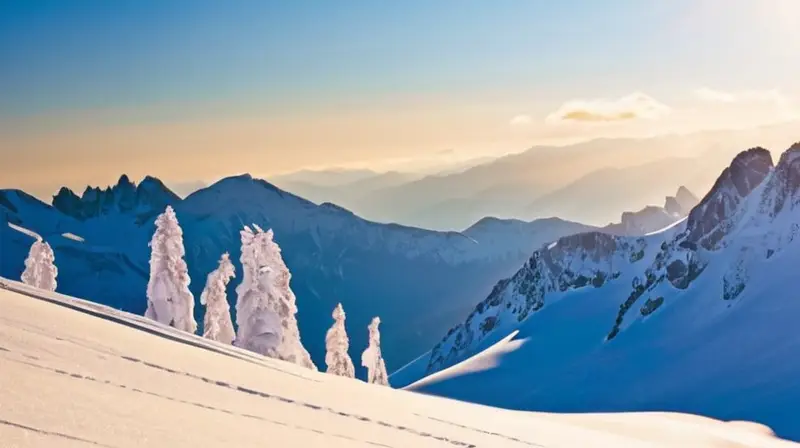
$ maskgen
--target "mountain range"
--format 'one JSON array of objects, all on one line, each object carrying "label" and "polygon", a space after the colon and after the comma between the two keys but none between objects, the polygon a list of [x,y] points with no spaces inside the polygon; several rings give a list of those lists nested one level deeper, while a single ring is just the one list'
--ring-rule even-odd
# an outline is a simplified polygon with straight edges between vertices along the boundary
[{"label": "mountain range", "polygon": [[[774,166],[770,151],[756,147],[738,154],[717,178],[710,190],[684,219],[666,229],[635,238],[594,231],[565,237],[537,249],[517,273],[498,282],[462,323],[451,328],[430,351],[391,376],[392,383],[416,391],[505,408],[561,412],[674,411],[695,413],[725,420],[749,419],[769,425],[780,435],[800,440],[797,418],[800,413],[800,342],[796,323],[800,310],[794,272],[800,261],[797,237],[800,232],[800,142],[785,151]],[[664,205],[674,208],[678,198]]]},{"label": "mountain range", "polygon": [[[182,199],[157,179],[148,176],[138,185],[123,175],[115,186],[102,189],[89,187],[80,195],[63,187],[48,205],[19,190],[0,190],[0,213],[11,226],[0,225],[0,276],[18,280],[31,242],[30,231],[41,236],[53,246],[59,271],[58,291],[142,315],[146,304],[145,294],[149,273],[149,245],[155,217],[168,205],[174,207],[183,230],[192,292],[198,300],[207,276],[223,252],[230,252],[239,273],[240,231],[244,225],[254,224],[273,229],[292,276],[291,284],[298,298],[298,317],[302,338],[317,365],[324,366],[324,335],[331,322],[330,313],[338,302],[342,302],[348,315],[347,325],[351,336],[351,354],[355,360],[366,345],[368,323],[373,316],[382,317],[384,355],[390,370],[405,364],[434,344],[441,329],[456,323],[479,297],[488,293],[496,279],[516,271],[535,247],[562,236],[588,230],[594,227],[553,218],[529,222],[485,219],[463,232],[439,232],[364,220],[344,208],[328,203],[316,204],[247,175],[227,178]],[[236,279],[230,285],[229,300],[234,303]],[[202,322],[202,307],[196,306],[197,322]]]},{"label": "mountain range", "polygon": [[356,177],[363,180],[366,173],[360,170],[342,171],[303,172],[271,179],[279,186],[316,202],[332,202],[346,207],[360,216],[379,222],[392,222],[438,230],[462,230],[486,216],[527,220],[553,216],[601,227],[616,220],[622,210],[634,210],[646,205],[657,205],[680,184],[695,192],[707,192],[720,172],[742,147],[761,145],[770,148],[785,148],[796,139],[797,122],[744,130],[706,131],[680,135],[665,135],[642,138],[610,138],[593,140],[562,146],[534,146],[522,152],[494,157],[460,169],[426,175],[402,173],[371,174],[376,180],[362,183],[356,188],[341,180]]}]

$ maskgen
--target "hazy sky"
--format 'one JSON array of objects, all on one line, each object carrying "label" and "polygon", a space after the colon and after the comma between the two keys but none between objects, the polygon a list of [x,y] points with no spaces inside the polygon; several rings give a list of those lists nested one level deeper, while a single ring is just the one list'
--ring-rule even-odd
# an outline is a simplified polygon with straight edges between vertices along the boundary
[{"label": "hazy sky", "polygon": [[519,151],[535,144],[564,142],[598,136],[645,135],[672,131],[749,126],[796,117],[800,88],[800,2],[796,0],[435,0],[376,1],[368,0],[217,1],[213,0],[7,0],[0,3],[0,187],[21,187],[43,195],[60,185],[109,184],[125,172],[138,179],[149,173],[174,182],[208,180],[243,172],[266,175],[307,167],[342,165],[383,169],[420,167],[455,158]]}]

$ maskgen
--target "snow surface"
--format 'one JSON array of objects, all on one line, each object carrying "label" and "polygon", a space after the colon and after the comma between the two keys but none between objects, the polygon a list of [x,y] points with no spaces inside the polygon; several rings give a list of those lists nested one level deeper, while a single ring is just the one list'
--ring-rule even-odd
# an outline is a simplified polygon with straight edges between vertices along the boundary
[{"label": "snow surface", "polygon": [[327,375],[183,333],[147,319],[58,294],[39,292],[18,283],[0,280],[0,366],[0,439],[3,447],[202,447],[481,447],[616,448],[639,447],[737,447],[784,448],[798,445],[773,438],[766,427],[744,422],[727,423],[700,417],[673,413],[587,414],[563,415],[502,410],[365,384],[356,380]]},{"label": "snow surface", "polygon": [[71,233],[67,232],[62,234],[63,237],[77,242],[85,242],[85,239],[81,237]]},{"label": "snow surface", "polygon": [[14,230],[30,237],[36,240],[40,240],[42,239],[40,235],[33,231],[18,225],[9,222],[8,225],[10,228]]}]

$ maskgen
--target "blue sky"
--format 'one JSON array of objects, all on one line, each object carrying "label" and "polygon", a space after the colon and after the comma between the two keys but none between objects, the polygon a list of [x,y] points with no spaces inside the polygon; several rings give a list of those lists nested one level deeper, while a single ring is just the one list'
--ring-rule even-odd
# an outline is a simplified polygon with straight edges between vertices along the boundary
[{"label": "blue sky", "polygon": [[[15,140],[1,142],[3,150],[47,151],[38,139],[43,131],[59,132],[62,139],[75,139],[108,126],[202,122],[252,118],[281,127],[281,136],[253,135],[253,141],[280,142],[319,155],[319,165],[336,163],[338,150],[344,163],[364,158],[366,150],[350,151],[291,137],[288,128],[303,131],[298,123],[319,123],[319,129],[336,129],[343,113],[374,118],[387,110],[406,116],[418,116],[415,107],[455,120],[464,110],[485,109],[487,123],[524,114],[537,124],[562,103],[577,99],[620,98],[639,91],[673,108],[694,101],[693,90],[704,87],[730,93],[776,90],[790,98],[800,92],[796,81],[800,72],[800,19],[800,6],[793,0],[564,0],[560,1],[528,0],[409,0],[401,2],[358,0],[235,1],[187,0],[6,0],[0,3],[0,117]],[[417,156],[440,144],[421,136],[418,144],[410,140],[403,150],[365,141],[381,157]],[[467,142],[452,139],[452,145],[477,148],[486,143],[506,139],[486,133]],[[532,131],[526,139],[509,137],[506,146],[534,144],[543,134]],[[300,168],[286,156],[278,169]],[[413,134],[419,125],[409,119],[405,129]],[[405,119],[387,115],[385,122]],[[364,134],[379,134],[379,126]],[[358,145],[341,141],[342,148]]]},{"label": "blue sky", "polygon": [[[632,0],[586,1],[426,1],[380,2],[363,0],[323,1],[266,1],[82,0],[72,1],[11,0],[3,2],[0,12],[0,58],[6,62],[0,77],[3,116],[13,116],[61,110],[137,106],[188,101],[264,101],[260,106],[388,95],[497,90],[523,88],[547,91],[569,88],[578,96],[600,90],[625,93],[636,85],[655,84],[653,88],[674,89],[669,76],[691,76],[702,84],[746,84],[759,81],[773,52],[761,51],[744,60],[737,58],[748,46],[762,48],[758,26],[746,33],[746,26],[721,14],[698,27],[686,22],[700,2],[694,0],[660,1]],[[738,25],[738,33],[725,32]],[[716,3],[733,4],[740,0]]]}]

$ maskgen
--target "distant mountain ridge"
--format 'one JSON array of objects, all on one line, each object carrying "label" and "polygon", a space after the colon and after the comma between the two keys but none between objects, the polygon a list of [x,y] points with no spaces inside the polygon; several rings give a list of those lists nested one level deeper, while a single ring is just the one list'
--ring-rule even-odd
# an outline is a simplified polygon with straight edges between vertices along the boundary
[{"label": "distant mountain ridge", "polygon": [[643,235],[663,229],[688,216],[692,209],[700,201],[684,186],[680,186],[675,196],[667,196],[663,207],[649,205],[636,212],[627,211],[622,213],[619,223],[607,225],[601,229],[605,232],[618,235]]},{"label": "distant mountain ridge", "polygon": [[632,210],[646,204],[657,204],[679,184],[697,192],[708,191],[719,173],[742,147],[760,145],[785,149],[796,137],[797,122],[746,130],[724,131],[706,131],[683,135],[663,135],[646,138],[613,138],[597,139],[564,146],[535,146],[518,153],[497,156],[465,169],[450,173],[440,173],[382,188],[367,188],[356,198],[346,204],[322,195],[315,202],[332,201],[346,206],[360,216],[379,222],[395,222],[437,230],[462,230],[485,216],[529,220],[551,216],[601,226],[616,220],[620,210]]}]

